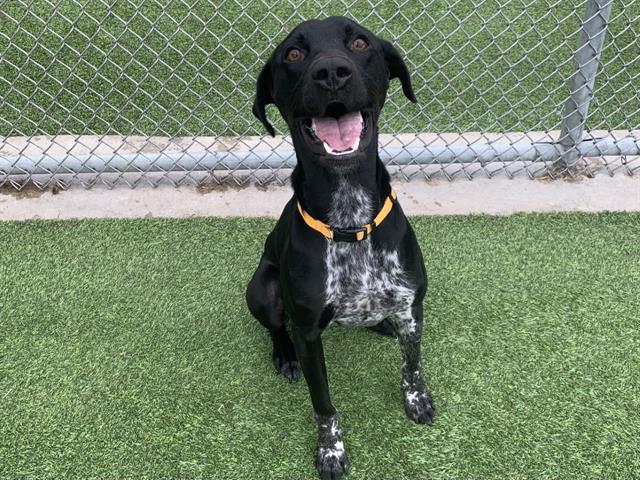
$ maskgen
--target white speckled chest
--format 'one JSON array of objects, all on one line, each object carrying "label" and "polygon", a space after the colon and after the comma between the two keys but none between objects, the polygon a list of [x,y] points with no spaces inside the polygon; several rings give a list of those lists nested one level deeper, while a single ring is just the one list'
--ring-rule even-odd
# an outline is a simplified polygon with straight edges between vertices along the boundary
[{"label": "white speckled chest", "polygon": [[[328,242],[325,261],[326,272],[325,291],[326,303],[334,308],[334,321],[340,324],[354,326],[372,326],[386,318],[393,316],[402,318],[410,314],[410,308],[414,298],[414,291],[408,283],[396,250],[374,250],[370,238],[357,242]],[[341,181],[333,197],[329,217],[330,224],[342,228],[363,225],[371,221],[374,215],[371,199],[362,187],[351,185],[345,181]]]}]

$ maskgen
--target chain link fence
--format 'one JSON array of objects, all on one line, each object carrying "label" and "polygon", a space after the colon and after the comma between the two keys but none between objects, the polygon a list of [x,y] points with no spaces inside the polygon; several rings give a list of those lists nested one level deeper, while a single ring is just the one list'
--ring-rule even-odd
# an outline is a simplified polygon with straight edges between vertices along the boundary
[{"label": "chain link fence", "polygon": [[[207,182],[283,182],[296,162],[289,136],[265,137],[251,111],[256,76],[273,47],[301,20],[338,14],[349,16],[395,44],[404,55],[412,75],[419,103],[415,106],[404,99],[397,84],[392,86],[381,120],[381,157],[396,178],[426,177],[531,176],[593,175],[598,172],[636,174],[640,169],[640,0],[545,0],[317,1],[269,3],[263,0],[180,1],[140,0],[0,0],[0,186],[19,188],[33,184],[40,188],[125,184],[199,184]],[[279,133],[287,133],[274,108],[268,112]]]}]

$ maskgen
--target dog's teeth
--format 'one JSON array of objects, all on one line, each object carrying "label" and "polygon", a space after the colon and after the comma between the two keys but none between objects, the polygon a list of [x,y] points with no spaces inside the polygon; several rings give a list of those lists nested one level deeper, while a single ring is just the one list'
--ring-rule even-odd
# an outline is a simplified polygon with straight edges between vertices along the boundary
[{"label": "dog's teeth", "polygon": [[357,150],[359,146],[360,138],[358,137],[355,142],[351,148],[353,151]]},{"label": "dog's teeth", "polygon": [[339,156],[348,154],[353,153],[354,149],[354,148],[348,149],[350,150],[340,151],[336,151],[331,148],[326,142],[322,142],[325,149],[325,151],[331,155],[335,156]]},{"label": "dog's teeth", "polygon": [[337,153],[333,151],[333,149],[325,142],[323,142],[323,146],[324,146],[326,152],[332,155],[336,155]]}]

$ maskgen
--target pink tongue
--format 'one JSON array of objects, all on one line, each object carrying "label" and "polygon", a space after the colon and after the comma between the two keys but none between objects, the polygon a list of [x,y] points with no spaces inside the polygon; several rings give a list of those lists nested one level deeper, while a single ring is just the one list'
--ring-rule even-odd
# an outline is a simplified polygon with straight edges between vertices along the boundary
[{"label": "pink tongue", "polygon": [[315,125],[315,133],[318,138],[326,143],[335,151],[342,151],[349,150],[360,135],[362,130],[362,117],[360,112],[350,112],[336,119],[332,117],[314,117],[313,121]]}]

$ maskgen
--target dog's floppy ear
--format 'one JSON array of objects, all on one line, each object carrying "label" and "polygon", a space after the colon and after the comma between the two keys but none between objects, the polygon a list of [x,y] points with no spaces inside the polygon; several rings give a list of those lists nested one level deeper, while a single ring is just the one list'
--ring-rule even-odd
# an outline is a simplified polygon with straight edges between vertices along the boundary
[{"label": "dog's floppy ear", "polygon": [[252,110],[253,114],[258,118],[271,136],[275,136],[275,130],[267,118],[265,109],[268,104],[275,103],[271,92],[272,88],[271,59],[269,59],[265,65],[257,78],[256,95]]},{"label": "dog's floppy ear", "polygon": [[404,61],[395,47],[390,43],[382,39],[382,47],[389,74],[389,79],[399,78],[402,86],[403,92],[408,99],[414,103],[418,103],[412,88],[409,72]]}]

